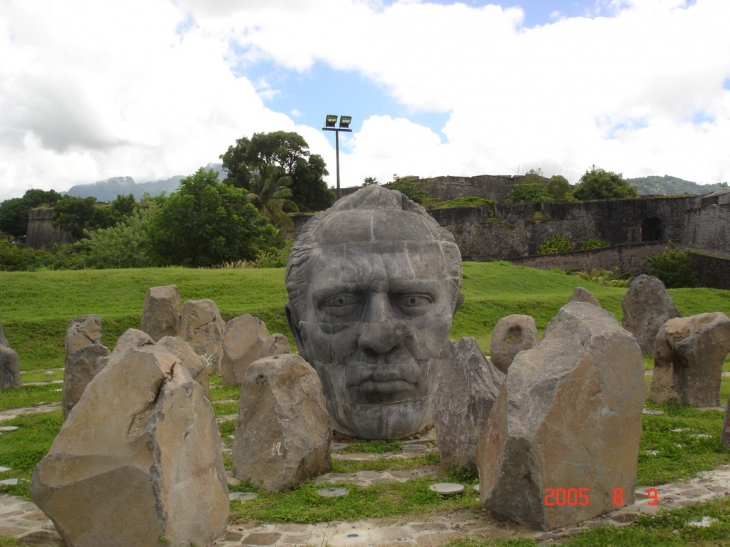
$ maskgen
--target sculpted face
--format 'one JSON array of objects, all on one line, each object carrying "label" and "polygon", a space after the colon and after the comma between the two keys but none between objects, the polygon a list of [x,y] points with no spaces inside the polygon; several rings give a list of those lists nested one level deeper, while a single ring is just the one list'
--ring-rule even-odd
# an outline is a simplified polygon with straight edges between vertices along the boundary
[{"label": "sculpted face", "polygon": [[301,355],[316,369],[322,382],[330,414],[337,430],[365,438],[398,438],[413,434],[431,422],[431,408],[438,362],[450,330],[458,284],[454,285],[455,273],[444,255],[437,227],[416,213],[391,209],[353,210],[332,213],[318,224],[312,237],[319,243],[311,251],[309,281],[296,308],[291,301],[287,305],[289,318]]}]

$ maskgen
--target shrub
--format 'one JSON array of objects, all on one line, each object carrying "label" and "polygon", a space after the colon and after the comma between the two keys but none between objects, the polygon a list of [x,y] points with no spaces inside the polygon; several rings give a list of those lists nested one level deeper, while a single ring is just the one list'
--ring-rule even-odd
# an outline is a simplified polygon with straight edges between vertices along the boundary
[{"label": "shrub", "polygon": [[567,179],[560,175],[552,176],[545,187],[545,191],[555,200],[565,200],[571,197],[571,188]]},{"label": "shrub", "polygon": [[547,192],[544,184],[540,183],[523,183],[521,184],[516,184],[511,186],[511,190],[505,197],[505,201],[509,203],[533,203],[533,205],[538,206],[544,201],[549,201],[553,199],[551,195]]},{"label": "shrub", "polygon": [[394,174],[394,180],[387,185],[388,189],[400,191],[400,192],[413,201],[420,204],[429,197],[429,193],[424,188],[424,183],[410,180],[410,177],[400,177],[396,174]]},{"label": "shrub", "polygon": [[636,188],[628,184],[621,174],[609,171],[599,168],[594,165],[582,176],[579,183],[571,194],[578,200],[593,200],[613,198],[619,198],[636,197],[637,193]]},{"label": "shrub", "polygon": [[38,251],[20,244],[12,244],[5,238],[0,238],[0,271],[33,271],[43,266],[48,253],[45,251]]},{"label": "shrub", "polygon": [[594,269],[590,271],[582,271],[572,272],[572,274],[580,278],[600,285],[612,287],[629,287],[633,278],[628,274],[621,274],[616,266],[613,271],[598,269]]},{"label": "shrub", "polygon": [[541,246],[537,249],[537,254],[541,255],[546,254],[552,254],[571,251],[573,250],[572,242],[566,237],[561,235],[553,234],[545,240]]},{"label": "shrub", "polygon": [[593,239],[589,238],[584,241],[581,247],[581,250],[586,250],[599,248],[608,247],[610,242],[604,240],[598,239]]},{"label": "shrub", "polygon": [[660,279],[664,284],[667,289],[672,288],[690,288],[697,287],[699,284],[695,273],[691,266],[691,261],[689,253],[671,250],[648,258],[647,261],[652,267],[650,274]]}]

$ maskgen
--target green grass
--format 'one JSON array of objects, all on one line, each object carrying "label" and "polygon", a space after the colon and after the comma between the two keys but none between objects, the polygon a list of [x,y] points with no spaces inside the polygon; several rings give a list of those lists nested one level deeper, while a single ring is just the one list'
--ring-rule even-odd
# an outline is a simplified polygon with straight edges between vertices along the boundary
[{"label": "green grass", "polygon": [[21,385],[21,387],[16,389],[10,389],[0,392],[0,410],[6,410],[16,408],[23,408],[37,406],[43,404],[47,404],[61,401],[62,392],[56,390],[62,389],[62,384],[47,384],[42,386],[37,386]]},{"label": "green grass", "polygon": [[363,471],[384,471],[414,469],[422,467],[438,465],[440,462],[440,458],[438,454],[426,454],[428,455],[409,458],[400,458],[369,460],[360,461],[356,460],[332,459],[332,472],[337,473],[353,473]]},{"label": "green grass", "polygon": [[386,441],[382,440],[363,440],[359,439],[348,443],[348,446],[341,451],[344,453],[359,453],[380,454],[392,452],[399,452],[402,448],[402,443],[397,440]]}]

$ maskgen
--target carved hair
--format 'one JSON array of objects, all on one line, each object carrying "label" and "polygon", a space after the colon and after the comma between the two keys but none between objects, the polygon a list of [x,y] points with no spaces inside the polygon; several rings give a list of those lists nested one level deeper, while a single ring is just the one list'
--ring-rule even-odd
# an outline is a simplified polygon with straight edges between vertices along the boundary
[{"label": "carved hair", "polygon": [[315,215],[305,224],[295,242],[290,253],[285,274],[285,284],[289,295],[289,299],[299,313],[303,311],[300,306],[301,302],[305,295],[311,276],[311,265],[310,260],[312,252],[320,243],[315,236],[316,227],[331,214],[342,211],[356,209],[363,210],[386,209],[403,210],[420,216],[426,222],[431,224],[439,235],[438,240],[442,250],[446,266],[449,273],[447,277],[450,282],[450,295],[454,313],[461,301],[459,291],[462,279],[461,256],[452,234],[441,226],[428,214],[424,208],[398,191],[390,190],[374,185],[370,185],[338,201],[330,208]]}]

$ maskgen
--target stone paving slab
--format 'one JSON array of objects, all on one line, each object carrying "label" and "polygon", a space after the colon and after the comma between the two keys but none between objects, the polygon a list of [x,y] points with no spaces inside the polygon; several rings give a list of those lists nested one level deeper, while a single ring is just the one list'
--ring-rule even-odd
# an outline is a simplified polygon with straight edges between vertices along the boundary
[{"label": "stone paving slab", "polygon": [[[685,483],[677,482],[656,487],[658,495],[658,504],[653,506],[653,496],[648,487],[637,488],[637,503],[583,524],[549,532],[531,530],[508,522],[498,522],[490,518],[486,511],[478,515],[468,510],[431,516],[426,520],[407,521],[395,518],[383,519],[370,519],[354,522],[336,522],[312,524],[275,524],[233,523],[228,526],[226,535],[210,545],[217,547],[230,547],[246,545],[280,547],[311,546],[315,547],[328,544],[332,547],[436,547],[458,537],[484,538],[517,537],[544,541],[562,538],[585,531],[594,526],[626,526],[642,514],[654,515],[661,509],[673,509],[730,495],[730,466],[724,465],[712,471],[700,473],[697,477]],[[26,538],[28,544],[40,547],[58,546],[60,539],[52,524],[34,504],[9,495],[0,495],[0,534]],[[318,479],[320,483],[332,479],[345,482],[403,481],[408,479],[392,472],[366,472],[324,475]]]},{"label": "stone paving slab", "polygon": [[61,401],[56,403],[44,404],[40,406],[5,410],[0,411],[0,422],[12,420],[23,414],[35,414],[51,412],[61,407]]}]

